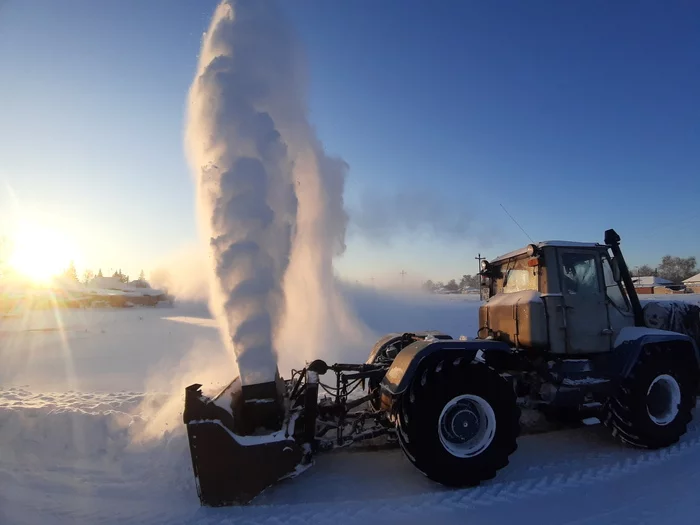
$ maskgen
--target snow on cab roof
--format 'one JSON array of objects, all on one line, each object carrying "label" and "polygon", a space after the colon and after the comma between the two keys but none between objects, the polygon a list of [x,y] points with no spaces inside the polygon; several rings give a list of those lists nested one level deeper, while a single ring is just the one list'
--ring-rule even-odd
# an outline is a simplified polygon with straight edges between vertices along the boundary
[{"label": "snow on cab roof", "polygon": [[[587,248],[599,247],[604,246],[598,243],[582,242],[551,240],[550,240],[548,241],[543,241],[535,244],[538,248],[547,247],[554,247]],[[512,258],[525,254],[527,250],[527,245],[523,247],[493,259],[491,263]]]}]

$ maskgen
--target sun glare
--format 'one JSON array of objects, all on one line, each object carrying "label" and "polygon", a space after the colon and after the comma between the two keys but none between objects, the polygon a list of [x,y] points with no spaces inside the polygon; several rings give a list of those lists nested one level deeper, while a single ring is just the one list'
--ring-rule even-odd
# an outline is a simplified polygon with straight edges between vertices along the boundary
[{"label": "sun glare", "polygon": [[13,236],[12,254],[9,262],[13,269],[18,273],[38,283],[45,282],[65,271],[75,256],[75,252],[65,236],[49,227],[43,225],[28,223],[22,223]]}]

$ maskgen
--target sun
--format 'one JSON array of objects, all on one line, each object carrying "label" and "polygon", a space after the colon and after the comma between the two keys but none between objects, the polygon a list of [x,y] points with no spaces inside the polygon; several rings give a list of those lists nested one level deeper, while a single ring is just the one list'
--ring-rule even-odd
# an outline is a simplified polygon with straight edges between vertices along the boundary
[{"label": "sun", "polygon": [[46,225],[28,222],[19,224],[13,236],[12,253],[9,259],[10,266],[18,273],[37,283],[45,283],[66,270],[75,256],[75,250],[65,235]]}]

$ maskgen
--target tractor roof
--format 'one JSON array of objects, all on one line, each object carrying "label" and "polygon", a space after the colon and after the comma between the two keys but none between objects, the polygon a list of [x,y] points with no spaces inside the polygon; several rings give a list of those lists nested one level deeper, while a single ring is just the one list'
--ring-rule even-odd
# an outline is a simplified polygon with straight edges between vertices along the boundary
[{"label": "tractor roof", "polygon": [[[581,248],[589,248],[602,247],[603,245],[596,243],[579,242],[567,241],[551,240],[549,241],[543,241],[535,244],[538,248],[549,247],[558,247]],[[529,245],[523,247],[500,256],[491,261],[492,264],[496,262],[513,258],[527,253],[527,249]]]}]

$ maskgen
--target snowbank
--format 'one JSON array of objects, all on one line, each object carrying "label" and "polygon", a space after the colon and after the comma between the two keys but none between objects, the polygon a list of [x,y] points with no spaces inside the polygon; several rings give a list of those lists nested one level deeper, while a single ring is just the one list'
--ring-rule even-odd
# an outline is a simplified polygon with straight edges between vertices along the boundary
[{"label": "snowbank", "polygon": [[141,477],[146,481],[155,474],[175,490],[194,490],[193,476],[188,460],[187,440],[183,426],[176,426],[156,440],[141,440],[147,419],[137,411],[149,403],[155,407],[167,401],[164,395],[146,395],[132,392],[112,393],[79,393],[75,392],[35,393],[18,387],[0,391],[0,468],[8,464],[21,465],[25,468],[72,471],[77,472],[85,468],[105,468],[131,479]]}]

